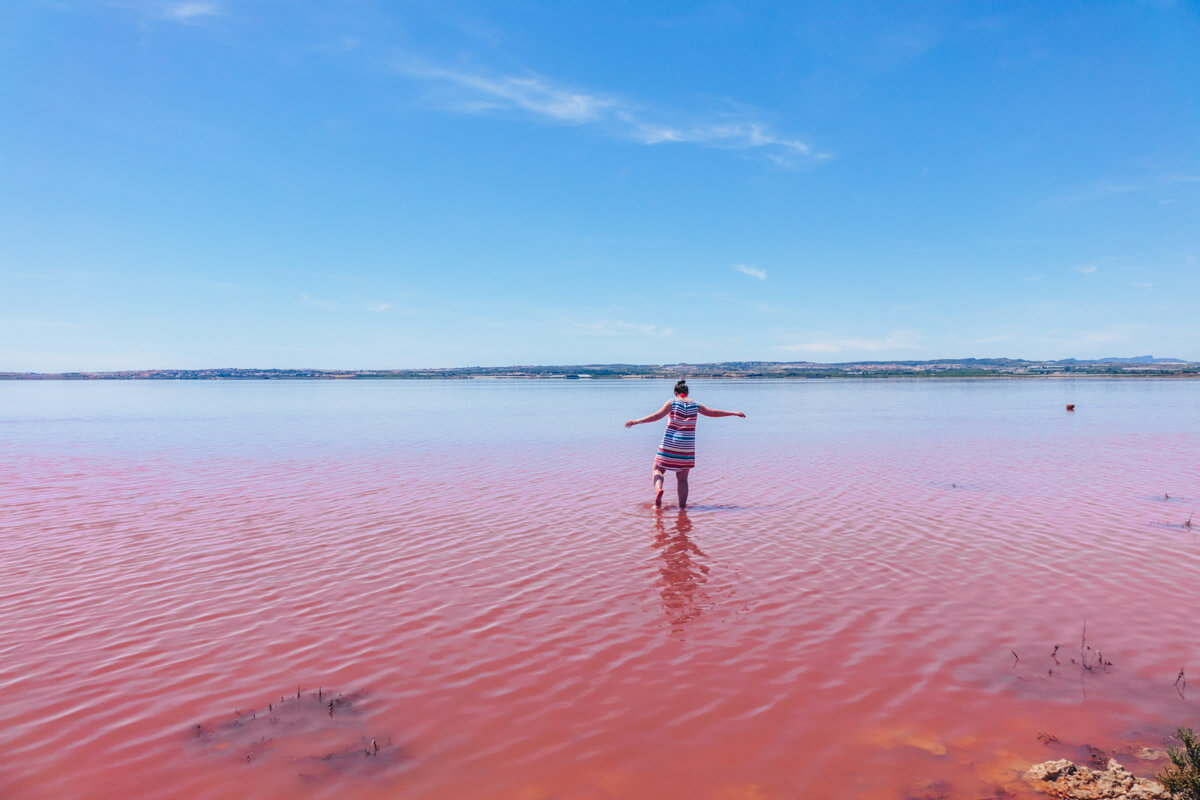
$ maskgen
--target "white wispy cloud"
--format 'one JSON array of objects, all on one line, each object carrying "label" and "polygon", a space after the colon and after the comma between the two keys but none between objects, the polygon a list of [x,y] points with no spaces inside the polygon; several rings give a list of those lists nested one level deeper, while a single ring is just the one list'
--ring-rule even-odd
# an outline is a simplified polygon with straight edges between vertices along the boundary
[{"label": "white wispy cloud", "polygon": [[690,144],[714,148],[759,151],[777,163],[788,164],[793,157],[829,158],[828,153],[815,154],[807,143],[797,138],[777,134],[763,122],[740,115],[688,121],[664,119],[675,115],[650,112],[614,95],[561,85],[538,75],[495,75],[484,72],[450,69],[414,60],[404,60],[395,65],[398,70],[412,78],[443,89],[434,99],[448,110],[469,114],[514,111],[559,124],[589,124],[603,126],[615,135],[647,145]]},{"label": "white wispy cloud", "polygon": [[204,18],[220,16],[224,13],[222,4],[214,0],[105,0],[104,4],[108,7],[131,11],[146,19],[158,19],[184,23],[194,23]]},{"label": "white wispy cloud", "polygon": [[674,331],[670,328],[665,328],[652,324],[631,322],[619,320],[581,321],[568,319],[567,324],[577,332],[591,335],[610,336],[624,336],[633,335],[663,337],[671,336]]},{"label": "white wispy cloud", "polygon": [[385,312],[391,309],[391,304],[386,302],[369,302],[366,306],[366,310],[371,312],[380,313]]},{"label": "white wispy cloud", "polygon": [[1076,270],[1082,274],[1089,275],[1096,273],[1100,267],[1094,264],[1083,264],[1077,266]]},{"label": "white wispy cloud", "polygon": [[741,273],[764,281],[767,277],[767,272],[762,269],[756,268],[740,263],[736,263],[732,265],[733,269]]},{"label": "white wispy cloud", "polygon": [[[689,143],[716,148],[735,149],[761,149],[783,151],[769,154],[778,164],[786,161],[784,154],[813,155],[809,144],[797,139],[782,137],[772,132],[763,123],[741,120],[705,122],[688,126],[671,126],[643,121],[629,111],[620,111],[615,116],[629,126],[628,134],[643,144],[653,145],[663,143]],[[827,154],[818,154],[815,158],[827,158]]]},{"label": "white wispy cloud", "polygon": [[921,337],[920,331],[910,330],[894,331],[881,338],[834,338],[777,346],[779,350],[798,352],[827,353],[837,353],[846,351],[871,353],[911,349],[918,348]]},{"label": "white wispy cloud", "polygon": [[562,122],[581,123],[597,119],[615,104],[614,100],[597,95],[561,88],[536,77],[488,76],[418,64],[403,66],[403,71],[413,77],[449,85],[459,91],[445,98],[450,109],[468,113],[475,113],[495,110],[516,109]]},{"label": "white wispy cloud", "polygon": [[193,1],[195,2],[181,2],[168,4],[164,10],[164,16],[184,23],[201,17],[216,16],[221,13],[220,6],[215,2]]}]

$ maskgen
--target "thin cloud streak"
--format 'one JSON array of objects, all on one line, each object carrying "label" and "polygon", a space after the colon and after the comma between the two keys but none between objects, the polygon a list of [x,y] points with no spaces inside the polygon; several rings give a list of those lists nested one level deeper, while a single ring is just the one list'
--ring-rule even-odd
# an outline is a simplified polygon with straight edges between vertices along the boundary
[{"label": "thin cloud streak", "polygon": [[799,140],[782,138],[770,132],[763,124],[749,121],[717,122],[685,127],[673,127],[643,122],[628,112],[620,112],[616,117],[629,125],[634,139],[644,144],[653,145],[663,143],[691,143],[717,148],[737,149],[776,148],[802,155],[811,155],[811,147]]},{"label": "thin cloud streak", "polygon": [[409,59],[395,66],[399,71],[419,81],[450,87],[451,91],[438,99],[448,110],[470,114],[518,110],[552,122],[577,125],[592,124],[606,126],[619,136],[647,145],[690,144],[719,149],[760,150],[777,163],[788,165],[791,157],[802,156],[824,159],[828,154],[813,154],[811,147],[801,140],[776,134],[764,123],[749,119],[724,119],[687,124],[656,121],[632,104],[603,94],[565,88],[538,76],[496,76],[448,69]]},{"label": "thin cloud streak", "polygon": [[518,109],[558,121],[578,124],[598,119],[616,102],[610,99],[555,87],[538,78],[501,77],[497,78],[469,74],[440,68],[424,66],[405,69],[406,74],[429,81],[448,83],[466,91],[462,97],[450,102],[451,109],[466,113],[477,113],[496,110]]},{"label": "thin cloud streak", "polygon": [[163,2],[159,0],[107,0],[105,6],[134,12],[148,19],[156,19],[167,20],[185,24],[195,23],[204,18],[223,16],[223,9],[221,4],[212,0],[186,0],[182,2]]},{"label": "thin cloud streak", "polygon": [[736,263],[732,265],[733,269],[741,273],[760,280],[765,280],[767,277],[767,273],[765,270],[748,266],[744,264]]},{"label": "thin cloud streak", "polygon": [[164,15],[175,20],[186,22],[198,18],[208,16],[216,16],[220,14],[220,7],[215,2],[182,2],[168,6]]}]

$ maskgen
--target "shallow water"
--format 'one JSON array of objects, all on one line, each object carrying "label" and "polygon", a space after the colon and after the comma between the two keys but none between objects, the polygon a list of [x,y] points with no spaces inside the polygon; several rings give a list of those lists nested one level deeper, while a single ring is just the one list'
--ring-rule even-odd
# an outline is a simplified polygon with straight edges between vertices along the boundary
[{"label": "shallow water", "polygon": [[0,383],[0,795],[8,800],[50,797],[337,798],[555,798],[1028,797],[1019,773],[1045,758],[1088,759],[1090,745],[1146,776],[1164,766],[1136,756],[1197,719],[1200,538],[1184,525],[1200,502],[1200,382],[1159,380],[693,382],[693,397],[711,406],[747,411],[748,419],[701,419],[690,509],[679,511],[670,479],[663,512],[650,508],[649,466],[663,423],[623,430],[622,421],[658,409],[670,385],[646,382],[242,382]]}]

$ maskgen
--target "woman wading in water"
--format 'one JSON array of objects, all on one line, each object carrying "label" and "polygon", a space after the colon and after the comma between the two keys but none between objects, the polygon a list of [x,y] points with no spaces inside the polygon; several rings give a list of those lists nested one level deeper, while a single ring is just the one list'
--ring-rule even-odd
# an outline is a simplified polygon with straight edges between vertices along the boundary
[{"label": "woman wading in water", "polygon": [[626,429],[638,424],[653,422],[669,415],[668,424],[655,458],[653,469],[654,503],[656,507],[661,507],[664,488],[665,471],[675,471],[677,478],[677,488],[680,508],[686,508],[689,488],[688,475],[695,462],[695,428],[698,414],[710,417],[745,416],[743,412],[734,412],[711,409],[688,399],[689,390],[685,380],[679,380],[674,388],[675,397],[653,414],[636,420],[630,420],[625,423]]}]

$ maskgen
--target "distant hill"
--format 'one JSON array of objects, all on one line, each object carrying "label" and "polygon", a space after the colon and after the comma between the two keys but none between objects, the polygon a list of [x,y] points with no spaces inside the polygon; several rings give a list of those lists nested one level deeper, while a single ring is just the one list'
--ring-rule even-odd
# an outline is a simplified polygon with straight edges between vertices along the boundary
[{"label": "distant hill", "polygon": [[0,373],[0,380],[334,380],[519,378],[540,379],[584,379],[769,378],[819,379],[824,378],[952,377],[956,378],[1114,376],[1152,376],[1200,377],[1200,363],[1150,356],[1118,357],[1091,360],[1065,359],[1053,361],[1034,361],[1006,358],[975,358],[898,361],[868,361],[831,363],[750,361],[646,365],[624,364],[524,365],[501,367],[470,367],[362,370],[225,368],[203,369],[158,369],[109,372],[35,373]]},{"label": "distant hill", "polygon": [[1093,359],[1085,361],[1077,359],[1060,359],[1054,363],[1188,363],[1182,359],[1158,359],[1151,355],[1136,355],[1127,359],[1121,359],[1121,357],[1111,356],[1106,359]]},{"label": "distant hill", "polygon": [[1112,357],[1100,359],[1087,363],[1128,363],[1151,364],[1182,363],[1188,363],[1183,360],[1175,358],[1156,358],[1151,355],[1146,355],[1127,358]]}]

